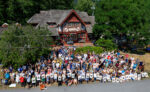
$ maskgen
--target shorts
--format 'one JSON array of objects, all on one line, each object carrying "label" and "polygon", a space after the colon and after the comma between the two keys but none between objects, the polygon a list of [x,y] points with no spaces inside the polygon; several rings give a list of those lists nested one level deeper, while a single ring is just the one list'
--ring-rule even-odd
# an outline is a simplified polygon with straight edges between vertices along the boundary
[{"label": "shorts", "polygon": [[30,83],[32,82],[27,82],[28,85],[32,84]]},{"label": "shorts", "polygon": [[40,81],[41,80],[37,80],[36,84],[39,85]]},{"label": "shorts", "polygon": [[36,83],[32,83],[32,86],[36,86]]}]

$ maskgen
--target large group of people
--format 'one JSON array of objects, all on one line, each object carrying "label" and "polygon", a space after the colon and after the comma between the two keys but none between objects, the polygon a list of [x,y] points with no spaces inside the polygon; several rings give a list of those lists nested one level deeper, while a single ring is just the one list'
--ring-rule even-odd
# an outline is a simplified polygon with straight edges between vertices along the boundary
[{"label": "large group of people", "polygon": [[119,83],[131,80],[133,81],[136,80],[141,80],[142,77],[148,77],[148,75],[144,70],[144,66],[143,62],[138,59],[131,57],[130,58],[128,54],[124,55],[121,55],[119,51],[105,52],[99,55],[94,53],[85,53],[81,54],[75,53],[76,48],[72,47],[61,47],[61,48],[53,50],[52,49],[47,58],[41,57],[41,59],[35,64],[30,64],[19,67],[17,71],[15,71],[12,66],[8,69],[3,69],[5,80],[1,80],[4,84],[13,83],[21,84],[22,87],[28,86],[29,87],[35,87],[42,83],[48,85],[50,85],[57,82],[58,86],[65,85],[70,86],[74,84],[75,85],[81,84],[84,82],[92,82],[96,81],[105,82],[115,82]]}]

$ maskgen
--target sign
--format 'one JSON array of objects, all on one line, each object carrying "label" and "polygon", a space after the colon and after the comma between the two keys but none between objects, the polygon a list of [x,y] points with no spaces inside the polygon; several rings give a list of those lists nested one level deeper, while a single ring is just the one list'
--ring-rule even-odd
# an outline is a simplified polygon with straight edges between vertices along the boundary
[{"label": "sign", "polygon": [[64,28],[64,32],[69,32],[80,31],[80,27],[76,27],[78,28]]},{"label": "sign", "polygon": [[16,87],[16,84],[10,84],[9,87]]}]

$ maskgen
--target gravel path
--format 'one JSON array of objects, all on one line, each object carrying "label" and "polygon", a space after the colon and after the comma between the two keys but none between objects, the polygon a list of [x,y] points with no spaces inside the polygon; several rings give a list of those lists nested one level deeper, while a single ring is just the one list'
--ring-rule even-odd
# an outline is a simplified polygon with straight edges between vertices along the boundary
[{"label": "gravel path", "polygon": [[[84,84],[76,86],[72,86],[68,87],[64,86],[58,87],[48,87],[48,89],[43,92],[150,92],[150,80],[141,80],[143,81],[128,82],[120,84],[121,83],[98,83],[88,84]],[[0,92],[42,92],[38,89],[40,88],[25,89],[27,88],[22,88],[20,89],[3,90],[0,90]]]}]

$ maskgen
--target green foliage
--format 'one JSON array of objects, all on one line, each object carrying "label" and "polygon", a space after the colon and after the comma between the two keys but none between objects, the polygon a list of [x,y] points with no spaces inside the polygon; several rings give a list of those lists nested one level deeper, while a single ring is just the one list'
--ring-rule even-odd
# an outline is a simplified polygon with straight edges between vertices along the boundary
[{"label": "green foliage", "polygon": [[58,9],[72,9],[73,7],[73,0],[68,0],[70,1],[66,0],[1,0],[0,3],[0,25],[4,23],[8,23],[11,24],[17,22],[21,23],[22,24],[26,24],[26,21],[32,16],[36,13],[37,13],[41,10]]},{"label": "green foliage", "polygon": [[114,41],[111,40],[100,39],[96,41],[96,45],[102,47],[107,51],[116,50],[117,48],[116,44],[112,42]]},{"label": "green foliage", "polygon": [[87,12],[89,15],[92,15],[92,12],[91,7],[95,4],[91,1],[93,0],[78,0],[78,2],[75,6],[75,9],[78,10]]},{"label": "green foliage", "polygon": [[21,27],[13,25],[8,28],[8,30],[4,31],[3,32],[1,36],[0,44],[0,58],[2,59],[2,63],[6,68],[9,65],[11,65],[15,67],[16,68],[27,63],[33,63],[37,61],[38,57],[39,57],[44,54],[47,54],[48,50],[50,47],[51,41],[52,43],[52,38],[50,37],[51,33],[46,29],[42,28],[40,29],[36,29],[30,26],[27,26]]},{"label": "green foliage", "polygon": [[[148,44],[149,40],[150,42],[150,36],[149,38],[150,32],[150,11],[149,13],[150,7],[150,0],[101,0],[98,4],[97,2],[95,13],[96,23],[93,29],[94,36],[97,40],[98,39],[101,37],[107,39],[112,39],[116,37],[118,37],[118,40],[121,40],[124,36],[127,41],[126,40],[126,44],[134,45],[137,47],[143,47]],[[125,44],[121,44],[119,45],[123,45]]]},{"label": "green foliage", "polygon": [[79,54],[88,53],[93,53],[94,52],[96,54],[101,54],[103,52],[103,48],[99,47],[91,46],[93,47],[89,46],[85,46],[87,47],[81,47],[76,49],[75,53],[81,53]]}]

